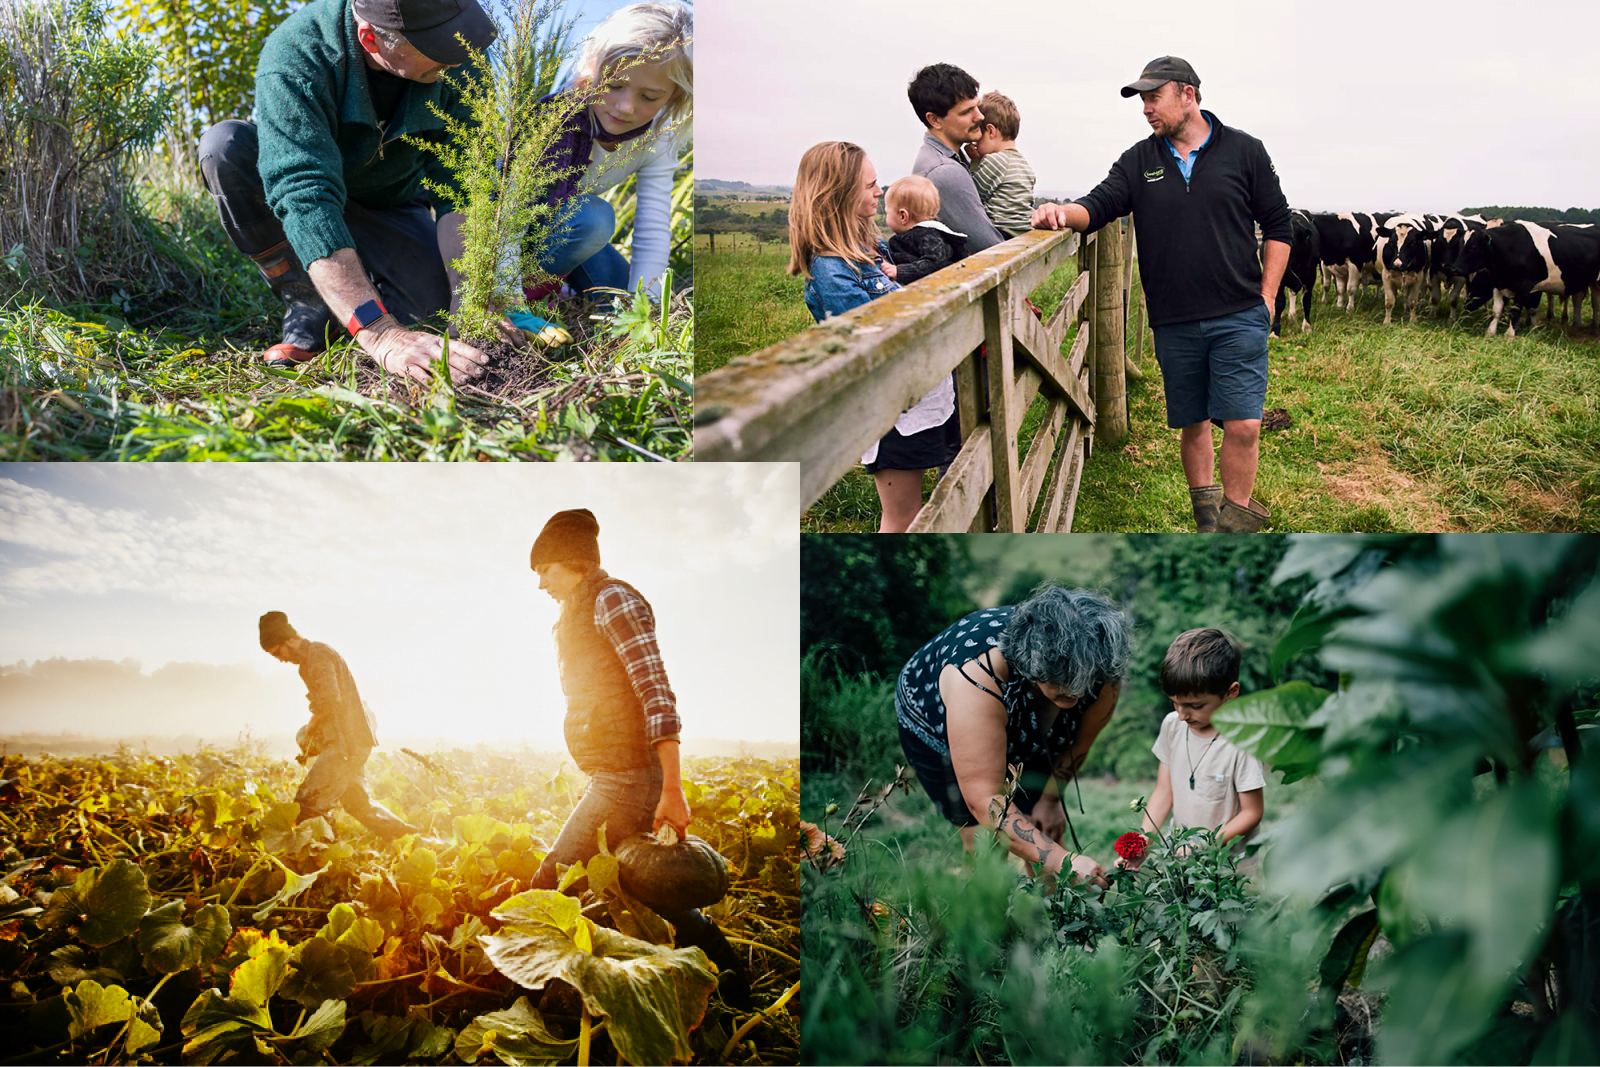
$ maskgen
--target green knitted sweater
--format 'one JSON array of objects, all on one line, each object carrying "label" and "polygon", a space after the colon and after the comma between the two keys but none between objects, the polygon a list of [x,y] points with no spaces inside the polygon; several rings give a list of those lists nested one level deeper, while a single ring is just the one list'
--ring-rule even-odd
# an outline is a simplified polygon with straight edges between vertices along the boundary
[{"label": "green knitted sweater", "polygon": [[421,185],[424,176],[457,189],[458,185],[437,157],[401,140],[407,134],[442,143],[447,137],[443,121],[429,109],[430,102],[459,122],[472,122],[458,91],[444,80],[431,84],[411,83],[388,127],[380,126],[370,97],[366,70],[350,0],[313,0],[287,18],[267,39],[257,66],[255,108],[259,139],[259,170],[267,201],[304,266],[354,244],[342,215],[348,199],[374,209],[396,207],[423,195],[442,216],[451,205]]}]

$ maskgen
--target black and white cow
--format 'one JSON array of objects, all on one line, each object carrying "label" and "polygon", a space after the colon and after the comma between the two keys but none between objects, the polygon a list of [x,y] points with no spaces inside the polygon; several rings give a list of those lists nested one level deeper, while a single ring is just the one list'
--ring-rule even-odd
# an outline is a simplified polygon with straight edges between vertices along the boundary
[{"label": "black and white cow", "polygon": [[1539,294],[1569,294],[1591,291],[1591,326],[1600,331],[1600,320],[1595,313],[1595,297],[1600,297],[1600,233],[1591,228],[1572,226],[1546,227],[1532,222],[1516,221],[1467,235],[1458,264],[1469,275],[1484,270],[1493,289],[1494,309],[1486,335],[1494,336],[1507,298],[1516,302],[1506,336],[1513,336],[1521,311],[1530,306],[1536,308]]},{"label": "black and white cow", "polygon": [[1291,215],[1292,237],[1287,265],[1277,295],[1272,323],[1271,335],[1277,338],[1286,303],[1291,320],[1295,317],[1295,296],[1299,293],[1300,333],[1310,331],[1309,313],[1313,288],[1320,268],[1319,236],[1310,214],[1301,210],[1292,210]]},{"label": "black and white cow", "polygon": [[1458,262],[1463,241],[1468,233],[1485,228],[1487,221],[1478,216],[1460,215],[1446,215],[1435,226],[1435,236],[1430,249],[1430,287],[1436,314],[1448,303],[1452,322],[1458,316],[1468,277],[1459,268]]},{"label": "black and white cow", "polygon": [[1310,217],[1318,236],[1321,263],[1323,267],[1324,299],[1331,292],[1336,292],[1335,305],[1345,310],[1353,310],[1357,288],[1363,269],[1375,264],[1374,245],[1379,224],[1371,213],[1315,213]]},{"label": "black and white cow", "polygon": [[1418,305],[1430,266],[1429,229],[1424,219],[1411,215],[1398,215],[1390,219],[1375,243],[1375,257],[1380,267],[1386,312],[1384,324],[1391,324],[1397,289],[1404,304],[1409,304],[1411,324],[1417,324]]}]

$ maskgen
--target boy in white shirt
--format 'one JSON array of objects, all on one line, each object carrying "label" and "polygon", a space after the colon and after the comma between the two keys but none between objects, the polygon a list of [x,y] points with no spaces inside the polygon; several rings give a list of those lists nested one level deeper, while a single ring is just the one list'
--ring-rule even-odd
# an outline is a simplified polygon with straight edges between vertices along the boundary
[{"label": "boy in white shirt", "polygon": [[[1220,829],[1223,842],[1233,841],[1236,855],[1263,818],[1265,771],[1261,761],[1240,751],[1211,725],[1212,717],[1223,704],[1241,694],[1238,679],[1241,655],[1239,642],[1225,631],[1212,628],[1186,631],[1173,641],[1161,665],[1160,686],[1172,701],[1174,711],[1165,717],[1152,750],[1160,762],[1157,784],[1145,810],[1142,830],[1154,835],[1171,813],[1175,829],[1194,827]],[[1124,865],[1137,870],[1138,861],[1127,861]]]}]

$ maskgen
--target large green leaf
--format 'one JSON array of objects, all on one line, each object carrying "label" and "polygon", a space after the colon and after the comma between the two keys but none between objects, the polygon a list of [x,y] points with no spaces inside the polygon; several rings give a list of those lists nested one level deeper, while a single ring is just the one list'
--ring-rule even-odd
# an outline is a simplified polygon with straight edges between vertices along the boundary
[{"label": "large green leaf", "polygon": [[330,909],[327,922],[318,933],[317,937],[351,947],[369,955],[377,953],[383,948],[385,937],[382,925],[374,920],[360,916],[349,903],[341,902]]},{"label": "large green leaf", "polygon": [[39,922],[47,928],[81,922],[79,938],[91,946],[102,947],[134,933],[149,907],[151,898],[144,873],[135,863],[119,858],[105,866],[80,872],[71,886],[63,886],[54,892]]},{"label": "large green leaf", "polygon": [[152,910],[139,925],[138,944],[147,964],[156,970],[165,973],[183,971],[214,959],[223,951],[232,932],[227,909],[219,904],[205,905],[196,912],[191,925],[185,925],[183,901],[173,901]]},{"label": "large green leaf", "polygon": [[1465,937],[1454,934],[1438,934],[1419,939],[1375,965],[1372,988],[1387,990],[1387,1001],[1378,1035],[1378,1062],[1398,1064],[1439,1064],[1452,1062],[1454,1052],[1474,1040],[1492,1022],[1499,999],[1500,984],[1475,982],[1466,955]]},{"label": "large green leaf", "polygon": [[143,1004],[118,985],[102,986],[92,980],[80,982],[76,987],[64,990],[63,999],[70,1016],[69,1035],[74,1041],[102,1026],[127,1023],[126,1032],[122,1043],[129,1054],[156,1043],[161,1036],[159,1015],[151,1006]]},{"label": "large green leaf", "polygon": [[492,1054],[509,1067],[556,1064],[574,1055],[578,1044],[577,1040],[562,1040],[549,1031],[540,1013],[532,1007],[526,997],[518,997],[511,1008],[479,1016],[461,1032],[455,1043],[456,1054],[466,1064],[476,1063],[484,1054]]},{"label": "large green leaf", "polygon": [[1531,1063],[1540,1067],[1547,1065],[1592,1064],[1600,1063],[1600,1048],[1596,1042],[1592,1025],[1584,1016],[1593,1014],[1593,1005],[1589,1004],[1586,1012],[1583,1005],[1568,1009],[1547,1032],[1532,1056]]},{"label": "large green leaf", "polygon": [[1320,755],[1320,729],[1308,726],[1307,721],[1328,698],[1328,691],[1300,681],[1296,681],[1240,697],[1221,705],[1211,720],[1222,735],[1243,751],[1276,768],[1302,770],[1313,768]]},{"label": "large green leaf", "polygon": [[1542,783],[1532,780],[1498,790],[1485,801],[1456,810],[1411,854],[1396,864],[1389,874],[1403,889],[1407,909],[1434,919],[1441,918],[1468,937],[1467,962],[1474,985],[1489,988],[1505,985],[1534,952],[1554,905],[1559,848],[1555,816]]},{"label": "large green leaf", "polygon": [[349,953],[342,947],[328,940],[314,937],[298,946],[298,955],[293,972],[289,975],[282,988],[283,995],[309,1008],[328,1000],[341,1000],[349,996],[356,988],[359,980]]},{"label": "large green leaf", "polygon": [[687,1034],[702,1021],[717,975],[699,948],[675,949],[658,946],[592,924],[579,913],[577,901],[551,891],[533,890],[509,899],[494,915],[509,921],[499,934],[483,937],[484,950],[500,972],[524,987],[536,989],[555,977],[577,988],[588,1012],[608,1019],[608,1031],[619,1052],[631,1063],[665,1063],[692,1057]]},{"label": "large green leaf", "polygon": [[302,1049],[313,1052],[322,1052],[333,1044],[342,1035],[345,1024],[345,1003],[341,1000],[330,999],[322,1003],[318,1009],[289,1035],[290,1041],[299,1042]]},{"label": "large green leaf", "polygon": [[1406,758],[1392,757],[1370,770],[1368,778],[1347,781],[1325,792],[1317,804],[1304,806],[1284,822],[1276,838],[1289,847],[1279,849],[1268,869],[1274,890],[1315,897],[1339,883],[1381,868],[1422,846],[1432,835],[1435,825],[1457,806],[1478,750],[1472,745],[1464,744],[1443,752],[1413,753]]},{"label": "large green leaf", "polygon": [[1370,949],[1374,941],[1378,926],[1377,908],[1372,908],[1358,913],[1345,924],[1336,935],[1319,968],[1322,989],[1337,995],[1345,984],[1359,985]]},{"label": "large green leaf", "polygon": [[400,1018],[364,1011],[359,1018],[369,1043],[352,1052],[349,1063],[356,1065],[400,1062],[407,1060],[437,1060],[454,1046],[457,1034],[452,1028],[435,1025],[421,1014]]},{"label": "large green leaf", "polygon": [[1533,670],[1544,672],[1554,684],[1570,685],[1600,676],[1600,582],[1595,582],[1575,599],[1565,615],[1508,655]]},{"label": "large green leaf", "polygon": [[288,904],[302,893],[311,888],[317,882],[317,878],[329,868],[325,866],[305,874],[301,874],[285,869],[285,883],[282,888],[253,912],[253,917],[256,922],[263,922],[272,911],[279,906]]}]

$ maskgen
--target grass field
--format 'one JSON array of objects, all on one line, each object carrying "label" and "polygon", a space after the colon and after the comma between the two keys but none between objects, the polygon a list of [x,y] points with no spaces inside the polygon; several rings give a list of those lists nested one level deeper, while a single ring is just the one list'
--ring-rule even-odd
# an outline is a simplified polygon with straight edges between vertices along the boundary
[{"label": "grass field", "polygon": [[[156,460],[685,460],[691,456],[693,293],[688,238],[692,222],[692,158],[680,170],[672,201],[674,296],[664,308],[621,296],[610,313],[577,299],[560,301],[555,313],[574,335],[572,344],[498,358],[492,391],[467,382],[454,388],[440,376],[426,386],[386,374],[340,330],[324,354],[291,370],[267,368],[260,352],[279,339],[280,307],[250,262],[223,236],[210,196],[181,185],[144,191],[143,229],[170,277],[147,277],[105,299],[48,300],[31,292],[26,272],[0,258],[0,460]],[[618,243],[630,235],[634,200],[631,182],[608,193],[622,221]]]},{"label": "grass field", "polygon": [[[1256,496],[1273,509],[1273,528],[1286,531],[1589,530],[1600,528],[1600,339],[1584,329],[1545,326],[1510,339],[1485,337],[1482,311],[1455,326],[1423,316],[1419,325],[1382,325],[1382,302],[1368,289],[1353,314],[1317,302],[1312,309],[1313,332],[1272,341],[1268,408],[1286,408],[1293,426],[1263,434]],[[1179,531],[1193,529],[1175,432],[1166,428],[1161,378],[1147,334],[1142,381],[1129,381],[1130,438],[1121,449],[1097,449],[1085,471],[1074,528],[1085,531]],[[694,365],[698,375],[812,325],[801,298],[802,282],[784,274],[787,248],[771,243],[758,250],[711,254],[697,237],[698,310],[703,319]],[[858,469],[811,507],[801,527],[815,532],[870,531],[877,527],[877,500],[870,478]]]}]

